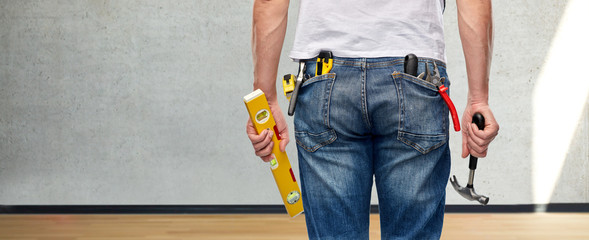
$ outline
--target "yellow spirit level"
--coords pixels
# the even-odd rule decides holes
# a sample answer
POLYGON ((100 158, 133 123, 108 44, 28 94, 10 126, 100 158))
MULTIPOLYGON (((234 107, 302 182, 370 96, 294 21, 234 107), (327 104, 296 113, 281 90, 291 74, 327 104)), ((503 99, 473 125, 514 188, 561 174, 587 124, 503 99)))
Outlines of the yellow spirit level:
POLYGON ((274 132, 272 139, 274 143, 272 151, 272 159, 270 162, 272 172, 281 196, 288 213, 291 217, 295 217, 303 212, 302 198, 301 197, 300 190, 290 163, 286 153, 280 151, 279 145, 280 137, 276 124, 269 107, 265 94, 259 89, 243 97, 252 122, 258 134, 260 134, 264 129, 268 129, 274 132))

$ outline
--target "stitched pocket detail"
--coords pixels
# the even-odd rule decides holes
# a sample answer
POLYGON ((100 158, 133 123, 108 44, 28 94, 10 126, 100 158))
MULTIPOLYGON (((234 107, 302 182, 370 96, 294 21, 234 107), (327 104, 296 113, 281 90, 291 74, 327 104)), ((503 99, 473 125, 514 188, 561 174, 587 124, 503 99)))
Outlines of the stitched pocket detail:
POLYGON ((316 134, 305 132, 295 132, 295 136, 297 144, 304 149, 309 152, 315 152, 320 148, 333 142, 337 139, 337 136, 335 130, 331 129, 324 132, 316 134))
POLYGON ((297 144, 307 151, 312 152, 317 151, 318 149, 335 141, 337 137, 336 132, 329 125, 329 112, 332 88, 336 78, 335 72, 307 79, 300 88, 295 113, 294 123, 295 127, 295 136, 297 144))
POLYGON ((424 80, 404 73, 394 72, 392 77, 397 88, 400 109, 399 116, 399 131, 397 139, 418 151, 425 154, 443 145, 447 142, 448 134, 448 110, 443 100, 440 96, 435 85, 424 80))

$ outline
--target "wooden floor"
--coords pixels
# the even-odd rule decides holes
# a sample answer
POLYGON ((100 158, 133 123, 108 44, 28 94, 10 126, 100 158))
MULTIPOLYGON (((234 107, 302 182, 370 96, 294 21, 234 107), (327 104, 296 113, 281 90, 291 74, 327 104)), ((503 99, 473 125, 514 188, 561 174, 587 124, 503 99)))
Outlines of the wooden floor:
MULTIPOLYGON (((240 239, 272 240, 285 239, 306 239, 306 231, 303 215, 293 219, 281 214, 269 215, 0 215, 0 239, 5 240, 92 240, 111 239, 134 240, 156 239, 160 240, 177 239, 221 239, 225 240, 240 239)), ((504 240, 517 239, 589 239, 589 214, 535 213, 537 214, 446 214, 442 239, 458 240, 463 239, 500 239, 504 240)), ((371 239, 380 239, 378 215, 371 215, 371 224, 370 233, 371 239)))

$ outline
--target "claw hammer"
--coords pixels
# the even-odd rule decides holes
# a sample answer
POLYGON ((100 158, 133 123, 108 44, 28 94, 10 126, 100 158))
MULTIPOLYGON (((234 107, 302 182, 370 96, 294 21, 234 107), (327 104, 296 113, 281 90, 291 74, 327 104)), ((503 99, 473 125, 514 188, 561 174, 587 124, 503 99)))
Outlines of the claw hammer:
MULTIPOLYGON (((478 158, 470 155, 469 165, 469 169, 470 169, 468 182, 466 187, 462 187, 458 182, 454 174, 450 180, 450 181, 455 190, 463 197, 468 200, 473 201, 477 201, 483 205, 487 205, 489 201, 489 198, 483 195, 480 195, 475 192, 473 184, 475 171, 477 166, 478 158)), ((472 122, 476 124, 480 131, 484 129, 484 117, 479 113, 474 113, 472 122)))

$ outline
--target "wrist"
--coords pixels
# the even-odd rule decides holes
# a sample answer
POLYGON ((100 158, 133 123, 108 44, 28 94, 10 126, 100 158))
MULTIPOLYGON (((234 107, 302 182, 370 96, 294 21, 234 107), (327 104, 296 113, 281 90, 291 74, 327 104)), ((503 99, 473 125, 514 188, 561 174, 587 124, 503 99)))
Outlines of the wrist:
POLYGON ((474 104, 477 105, 479 104, 488 105, 488 94, 472 94, 469 92, 467 99, 467 103, 470 105, 474 104))
POLYGON ((271 105, 278 105, 278 101, 276 97, 272 98, 267 98, 268 104, 271 105))
POLYGON ((276 91, 271 89, 272 90, 267 90, 261 89, 264 93, 269 104, 275 104, 279 101, 277 101, 276 91))
POLYGON ((270 84, 263 82, 254 82, 253 88, 254 90, 259 89, 263 92, 266 98, 269 103, 277 103, 277 94, 276 90, 275 83, 270 83, 270 84))

